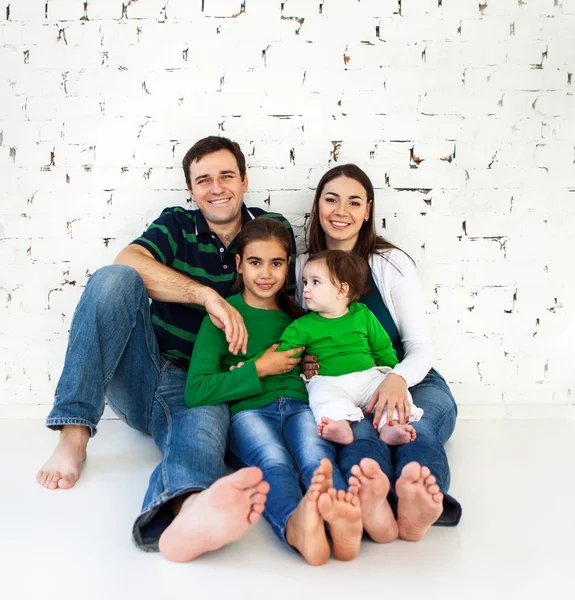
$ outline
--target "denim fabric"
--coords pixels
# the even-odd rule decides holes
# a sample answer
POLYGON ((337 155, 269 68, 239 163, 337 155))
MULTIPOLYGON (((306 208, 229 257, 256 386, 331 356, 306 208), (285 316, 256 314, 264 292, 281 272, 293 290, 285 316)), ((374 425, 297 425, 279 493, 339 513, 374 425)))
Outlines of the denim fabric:
POLYGON ((347 478, 350 468, 364 457, 375 459, 391 481, 390 501, 392 508, 396 509, 397 499, 394 490, 395 482, 399 477, 404 466, 410 462, 415 461, 429 468, 437 480, 437 483, 444 495, 443 512, 435 525, 454 526, 458 524, 462 513, 461 504, 447 493, 450 485, 450 470, 444 446, 454 430, 457 414, 457 407, 447 383, 433 368, 420 383, 410 389, 414 404, 424 410, 423 419, 412 424, 417 432, 417 440, 403 446, 389 447, 380 441, 372 425, 373 417, 368 414, 365 420, 352 425, 354 436, 354 443, 340 448, 338 452, 338 464, 347 478))
POLYGON ((270 484, 264 515, 271 525, 273 530, 282 541, 287 543, 285 537, 287 522, 303 496, 303 492, 309 487, 314 472, 322 458, 328 458, 334 465, 334 488, 339 489, 347 489, 347 484, 336 464, 336 445, 323 439, 317 435, 315 419, 308 405, 294 398, 281 397, 276 401, 257 409, 245 410, 232 416, 228 444, 229 462, 236 468, 248 466, 256 466, 263 470, 264 479, 270 484))
POLYGON ((224 455, 229 425, 229 411, 226 405, 188 409, 184 402, 184 391, 187 373, 161 357, 151 323, 149 301, 143 281, 134 269, 121 265, 112 265, 99 270, 92 275, 77 307, 72 324, 63 372, 56 390, 55 403, 46 423, 49 428, 56 430, 67 424, 88 426, 93 437, 103 412, 106 396, 110 406, 121 419, 133 428, 152 435, 162 454, 162 461, 152 473, 141 513, 134 525, 133 534, 136 545, 145 550, 157 550, 159 536, 174 517, 168 502, 176 496, 205 489, 225 473, 224 455))

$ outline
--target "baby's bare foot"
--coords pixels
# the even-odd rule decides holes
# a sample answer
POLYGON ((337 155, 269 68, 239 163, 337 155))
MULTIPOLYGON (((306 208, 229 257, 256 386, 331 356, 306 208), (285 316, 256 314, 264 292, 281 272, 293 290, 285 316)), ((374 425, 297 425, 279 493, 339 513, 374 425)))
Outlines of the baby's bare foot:
POLYGON ((314 473, 310 487, 296 509, 289 518, 286 529, 286 539, 289 544, 301 553, 307 562, 313 566, 320 566, 326 563, 330 556, 330 549, 325 530, 324 522, 318 508, 318 500, 321 494, 333 485, 332 476, 333 468, 331 462, 323 458, 320 465, 314 473))
POLYGON ((352 475, 349 480, 350 488, 357 488, 360 501, 363 527, 372 540, 378 543, 388 543, 398 538, 398 526, 387 498, 390 487, 390 482, 375 460, 368 458, 363 458, 359 465, 352 466, 352 475))
POLYGON ((318 426, 317 431, 319 436, 329 441, 344 445, 348 445, 352 443, 354 439, 350 423, 345 420, 334 421, 333 419, 323 416, 318 426))
POLYGON ((389 446, 395 446, 404 445, 415 440, 417 436, 415 428, 408 424, 401 425, 396 422, 392 425, 384 425, 381 429, 379 435, 380 439, 389 446))
POLYGON ((88 427, 83 426, 67 425, 61 430, 59 442, 52 455, 37 473, 36 478, 39 484, 49 489, 68 489, 74 486, 79 478, 83 462, 86 460, 86 447, 90 437, 90 431, 88 427))
POLYGON ((318 503, 319 511, 324 520, 328 523, 333 545, 334 555, 336 559, 344 561, 351 561, 358 555, 363 531, 360 502, 358 496, 348 491, 331 489, 320 495, 318 503))
POLYGON ((159 549, 163 556, 174 562, 188 562, 204 553, 216 550, 227 544, 243 537, 254 523, 258 521, 265 506, 269 484, 264 482, 261 470, 255 466, 240 470, 215 482, 211 487, 199 493, 192 494, 184 501, 178 514, 159 539, 159 549))
POLYGON ((441 515, 443 508, 443 495, 437 485, 436 480, 428 468, 420 465, 416 462, 411 462, 404 467, 400 477, 396 483, 396 491, 398 498, 398 514, 399 536, 403 539, 410 541, 417 541, 422 539, 430 527, 441 515))

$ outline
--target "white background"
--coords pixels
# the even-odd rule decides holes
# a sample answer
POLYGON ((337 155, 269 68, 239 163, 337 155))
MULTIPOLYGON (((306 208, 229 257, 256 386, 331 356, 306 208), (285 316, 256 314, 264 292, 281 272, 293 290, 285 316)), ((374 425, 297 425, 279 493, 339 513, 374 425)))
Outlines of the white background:
POLYGON ((41 417, 48 413, 62 365, 72 313, 89 274, 112 259, 168 205, 189 205, 180 161, 188 148, 204 135, 221 134, 240 142, 248 159, 250 187, 246 203, 284 213, 294 225, 300 242, 316 184, 323 172, 337 163, 356 162, 370 174, 376 188, 377 225, 381 233, 410 253, 417 262, 441 371, 449 380, 464 417, 570 416, 574 414, 574 246, 571 230, 575 220, 575 4, 574 0, 401 0, 134 0, 5 0, 0 6, 0 417, 41 417))

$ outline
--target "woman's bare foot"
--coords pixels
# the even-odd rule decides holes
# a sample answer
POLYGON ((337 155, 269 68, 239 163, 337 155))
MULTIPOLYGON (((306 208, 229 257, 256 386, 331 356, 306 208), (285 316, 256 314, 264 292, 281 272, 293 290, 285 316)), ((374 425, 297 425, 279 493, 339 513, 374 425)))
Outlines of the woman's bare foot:
POLYGON ((378 543, 388 543, 398 538, 398 526, 391 508, 387 499, 390 487, 390 482, 375 460, 368 458, 363 458, 359 464, 352 467, 352 475, 349 480, 350 489, 357 488, 360 501, 363 527, 372 540, 378 543))
POLYGON ((320 495, 318 503, 319 513, 328 524, 333 545, 334 555, 336 559, 344 561, 351 561, 358 555, 363 531, 360 502, 359 497, 352 493, 332 488, 320 495))
POLYGON ((318 425, 317 432, 320 437, 332 442, 344 445, 349 445, 354 441, 353 434, 350 423, 345 420, 334 421, 333 419, 324 416, 318 425))
POLYGON ((443 495, 436 483, 436 479, 430 472, 429 468, 420 465, 416 462, 411 462, 404 467, 400 477, 396 483, 396 491, 398 498, 398 515, 399 537, 409 541, 418 541, 422 539, 430 527, 441 515, 443 508, 443 495))
POLYGON ((61 429, 59 442, 50 458, 37 473, 36 478, 39 484, 49 489, 68 489, 74 486, 79 478, 82 466, 86 458, 86 447, 90 437, 90 430, 86 426, 66 425, 61 429))
POLYGON ((415 440, 417 436, 416 431, 413 426, 407 424, 401 425, 395 421, 393 425, 384 425, 381 429, 379 435, 380 439, 389 446, 395 446, 404 445, 415 440))
POLYGON ((256 467, 249 467, 238 471, 217 481, 204 491, 190 495, 183 503, 178 514, 159 538, 159 550, 166 559, 176 562, 189 562, 204 553, 216 550, 227 544, 243 537, 254 523, 258 521, 265 506, 269 484, 264 481, 261 470, 256 467))
POLYGON ((334 468, 328 459, 322 459, 319 466, 314 473, 310 487, 296 509, 289 518, 286 529, 286 539, 289 544, 301 553, 307 562, 313 566, 320 566, 326 563, 330 556, 330 549, 325 530, 324 521, 318 509, 318 500, 321 494, 327 491, 333 484, 332 474, 334 468))

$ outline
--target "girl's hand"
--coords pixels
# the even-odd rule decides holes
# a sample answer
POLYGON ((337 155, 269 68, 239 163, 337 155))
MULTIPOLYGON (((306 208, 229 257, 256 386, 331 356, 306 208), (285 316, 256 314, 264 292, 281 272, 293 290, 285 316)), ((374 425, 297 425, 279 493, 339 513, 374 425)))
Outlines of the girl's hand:
POLYGON ((304 354, 302 357, 302 363, 301 365, 302 371, 306 379, 311 379, 314 375, 318 375, 319 366, 317 363, 317 357, 304 354))
POLYGON ((293 357, 294 354, 302 353, 304 347, 287 350, 282 352, 275 352, 280 344, 274 344, 267 349, 262 356, 255 361, 256 368, 259 379, 267 376, 288 373, 300 362, 301 357, 293 357))
POLYGON ((367 413, 372 412, 375 406, 375 414, 373 424, 377 430, 382 418, 387 418, 388 423, 392 422, 394 409, 397 409, 398 415, 398 422, 403 425, 409 420, 410 414, 410 406, 407 394, 407 385, 404 379, 400 376, 394 373, 389 373, 373 395, 365 411, 367 413))

